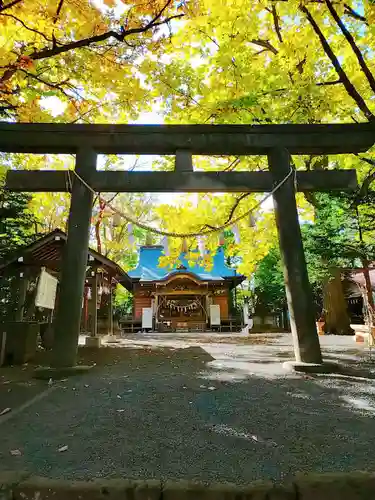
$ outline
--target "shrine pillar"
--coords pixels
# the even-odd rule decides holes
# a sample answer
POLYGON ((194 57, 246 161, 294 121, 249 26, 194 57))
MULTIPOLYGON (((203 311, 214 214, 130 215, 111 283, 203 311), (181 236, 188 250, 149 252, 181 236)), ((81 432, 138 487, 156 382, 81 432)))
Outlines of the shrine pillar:
POLYGON ((109 279, 109 287, 108 308, 108 335, 112 336, 113 334, 113 293, 112 280, 110 276, 109 279))
POLYGON ((98 299, 98 275, 95 270, 95 273, 91 281, 92 286, 91 287, 91 321, 90 336, 92 337, 96 337, 97 335, 97 327, 98 323, 97 318, 97 313, 98 305, 97 307, 98 299))
POLYGON ((16 287, 19 286, 19 292, 15 314, 15 321, 23 321, 24 315, 26 298, 28 286, 28 275, 23 271, 18 273, 18 277, 16 281, 16 287))
MULTIPOLYGON (((322 364, 322 359, 315 319, 312 294, 309 282, 298 216, 295 194, 295 186, 294 175, 290 175, 288 179, 277 189, 273 195, 276 222, 282 259, 285 284, 296 362, 322 364)), ((287 176, 291 169, 290 154, 286 149, 276 148, 271 150, 268 156, 269 168, 273 178, 274 187, 287 176)))
MULTIPOLYGON (((79 334, 82 309, 82 303, 88 255, 89 236, 93 198, 93 192, 89 189, 72 173, 72 188, 70 210, 68 222, 68 238, 63 251, 59 298, 57 305, 52 358, 52 366, 56 368, 63 367, 71 367, 76 365, 79 334)), ((93 149, 83 148, 76 153, 76 172, 83 178, 89 179, 91 173, 95 172, 97 155, 93 149)))

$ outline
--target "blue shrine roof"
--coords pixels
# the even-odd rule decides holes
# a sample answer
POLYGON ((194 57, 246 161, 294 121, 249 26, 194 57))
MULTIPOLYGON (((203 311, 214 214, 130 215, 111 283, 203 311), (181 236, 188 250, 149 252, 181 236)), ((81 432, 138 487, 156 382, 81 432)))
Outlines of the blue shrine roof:
POLYGON ((165 279, 171 274, 180 273, 192 273, 198 278, 203 281, 214 281, 231 278, 235 278, 240 281, 245 278, 237 273, 235 269, 228 267, 225 263, 224 251, 220 247, 213 258, 213 268, 209 271, 197 264, 190 266, 184 254, 180 254, 178 267, 172 269, 168 268, 159 267, 159 259, 163 254, 163 246, 142 246, 140 249, 138 266, 135 269, 128 272, 129 278, 144 281, 157 281, 165 279))

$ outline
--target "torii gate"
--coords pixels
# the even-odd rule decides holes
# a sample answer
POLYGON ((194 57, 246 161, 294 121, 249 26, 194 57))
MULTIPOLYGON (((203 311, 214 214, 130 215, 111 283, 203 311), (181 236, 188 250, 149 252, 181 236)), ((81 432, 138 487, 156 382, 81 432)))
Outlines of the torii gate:
MULTIPOLYGON (((7 152, 76 154, 76 173, 97 192, 270 192, 290 171, 290 155, 355 153, 367 151, 375 143, 375 129, 374 124, 285 125, 117 125, 43 124, 26 124, 0 123, 0 151, 7 152), (96 171, 97 155, 101 154, 149 154, 176 155, 176 168, 174 172, 138 172, 96 171), (269 172, 193 172, 191 154, 200 155, 268 155, 269 172)), ((315 321, 295 198, 295 191, 324 191, 354 189, 357 185, 355 170, 331 170, 327 171, 297 171, 273 194, 276 219, 283 262, 285 283, 296 362, 322 364, 322 359, 315 321)), ((83 292, 87 259, 93 194, 75 174, 73 177, 67 241, 63 258, 59 299, 57 306, 52 367, 74 367, 76 362, 83 292)), ((65 171, 13 171, 7 173, 6 188, 13 191, 44 192, 69 192, 69 174, 65 171)))

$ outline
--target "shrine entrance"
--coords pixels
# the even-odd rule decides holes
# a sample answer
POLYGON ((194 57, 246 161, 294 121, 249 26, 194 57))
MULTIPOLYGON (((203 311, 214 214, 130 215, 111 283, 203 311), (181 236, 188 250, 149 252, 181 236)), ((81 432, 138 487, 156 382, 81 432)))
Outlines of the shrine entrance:
POLYGON ((208 316, 202 301, 202 296, 196 295, 175 295, 165 296, 161 295, 159 298, 160 303, 156 315, 156 325, 157 330, 162 332, 171 330, 174 331, 206 331, 208 316))
POLYGON ((12 191, 41 192, 71 192, 71 203, 68 226, 68 240, 64 252, 54 338, 53 367, 71 367, 76 365, 78 340, 87 261, 90 224, 94 194, 109 192, 272 192, 284 271, 285 283, 296 362, 321 364, 322 360, 302 242, 295 196, 296 191, 327 191, 353 189, 357 186, 355 170, 294 171, 290 155, 322 155, 365 152, 375 143, 375 127, 373 123, 312 125, 112 125, 46 124, 0 123, 0 151, 14 153, 70 153, 76 156, 76 171, 8 171, 5 186, 12 191), (145 154, 176 155, 175 172, 139 172, 97 171, 97 154, 145 154), (240 171, 194 172, 192 155, 267 155, 269 171, 240 171))
POLYGON ((204 282, 202 283, 195 279, 185 275, 180 276, 173 276, 163 284, 158 284, 155 291, 156 311, 155 317, 156 323, 156 329, 159 331, 202 331, 206 330, 208 322, 208 315, 206 309, 206 304, 209 293, 208 284, 204 282))
POLYGON ((208 327, 208 323, 207 302, 210 296, 210 290, 207 282, 200 283, 199 281, 185 275, 180 276, 173 276, 165 283, 156 287, 155 295, 157 307, 156 308, 156 327, 158 331, 205 331, 208 327))

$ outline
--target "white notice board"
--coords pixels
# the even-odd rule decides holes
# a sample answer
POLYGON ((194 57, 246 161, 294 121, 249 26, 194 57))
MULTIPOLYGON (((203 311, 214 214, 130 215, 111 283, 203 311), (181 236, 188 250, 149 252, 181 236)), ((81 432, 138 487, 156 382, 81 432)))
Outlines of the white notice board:
POLYGON ((243 311, 244 325, 248 325, 249 323, 249 313, 248 304, 244 303, 243 307, 243 311))
POLYGON ((35 306, 48 309, 54 309, 55 305, 56 296, 58 280, 47 272, 42 268, 41 274, 39 278, 36 297, 35 302, 35 306))
POLYGON ((212 305, 210 305, 210 322, 211 326, 220 326, 221 322, 220 311, 220 305, 214 304, 212 305))
POLYGON ((147 308, 142 308, 142 329, 152 329, 153 327, 153 308, 151 307, 147 308))

